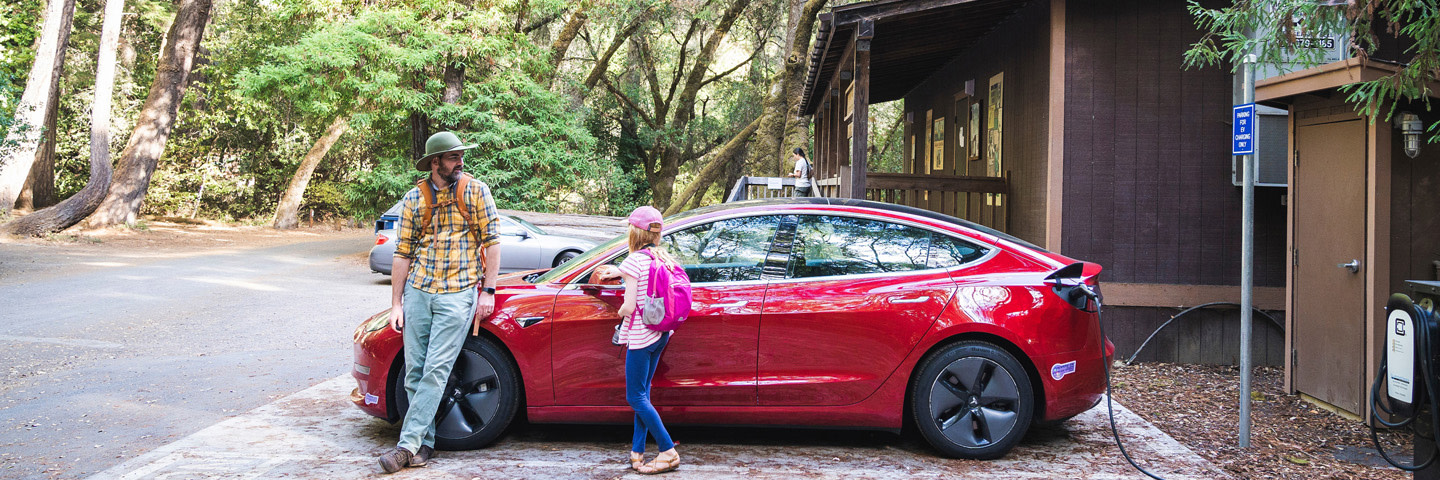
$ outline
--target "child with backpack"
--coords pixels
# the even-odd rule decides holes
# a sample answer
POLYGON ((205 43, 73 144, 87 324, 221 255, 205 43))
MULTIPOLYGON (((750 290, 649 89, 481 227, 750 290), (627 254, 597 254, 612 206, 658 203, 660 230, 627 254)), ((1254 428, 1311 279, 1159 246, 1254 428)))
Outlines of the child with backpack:
MULTIPOLYGON (((629 254, 619 267, 625 286, 624 302, 618 312, 622 320, 619 335, 620 343, 627 345, 625 366, 627 402, 636 413, 630 458, 632 468, 643 475, 674 471, 680 464, 679 455, 657 412, 650 401, 651 383, 661 355, 676 324, 675 318, 668 318, 655 325, 648 325, 643 317, 660 315, 664 312, 645 312, 646 309, 655 309, 657 303, 652 300, 653 287, 668 287, 668 285, 650 285, 653 267, 674 269, 688 290, 688 279, 673 258, 659 249, 663 222, 660 212, 651 206, 642 206, 632 211, 627 220, 630 226, 628 234, 629 254), (660 453, 649 463, 643 461, 647 434, 654 437, 660 453)), ((688 294, 683 303, 684 314, 688 314, 688 294)), ((667 282, 670 278, 667 271, 662 277, 667 282)), ((675 304, 661 309, 674 309, 675 304)))

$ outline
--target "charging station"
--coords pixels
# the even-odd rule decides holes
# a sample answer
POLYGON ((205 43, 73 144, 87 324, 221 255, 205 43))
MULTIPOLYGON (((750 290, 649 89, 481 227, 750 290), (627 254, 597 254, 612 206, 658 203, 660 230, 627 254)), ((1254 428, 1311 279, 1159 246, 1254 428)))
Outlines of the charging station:
POLYGON ((1413 464, 1406 465, 1391 459, 1385 452, 1372 432, 1372 439, 1383 457, 1395 467, 1414 472, 1414 479, 1440 480, 1440 451, 1436 447, 1436 438, 1440 436, 1440 425, 1435 417, 1437 392, 1440 388, 1440 333, 1435 306, 1440 300, 1440 281, 1407 281, 1407 294, 1393 293, 1386 305, 1384 359, 1371 390, 1371 427, 1382 426, 1413 431, 1413 464), (1385 388, 1384 398, 1379 394, 1382 384, 1385 388), (1381 418, 1382 411, 1388 419, 1381 418))

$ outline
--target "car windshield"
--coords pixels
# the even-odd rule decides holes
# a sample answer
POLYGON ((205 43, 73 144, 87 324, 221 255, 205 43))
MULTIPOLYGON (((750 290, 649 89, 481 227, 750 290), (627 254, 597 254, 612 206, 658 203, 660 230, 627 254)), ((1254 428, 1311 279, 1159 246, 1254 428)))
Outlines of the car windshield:
POLYGON ((626 241, 627 235, 620 235, 575 257, 558 267, 553 268, 544 274, 534 279, 533 283, 549 283, 554 282, 582 268, 596 257, 612 249, 626 241))
POLYGON ((539 227, 517 216, 511 215, 507 215, 508 218, 531 232, 542 235, 547 235, 547 233, 539 227))

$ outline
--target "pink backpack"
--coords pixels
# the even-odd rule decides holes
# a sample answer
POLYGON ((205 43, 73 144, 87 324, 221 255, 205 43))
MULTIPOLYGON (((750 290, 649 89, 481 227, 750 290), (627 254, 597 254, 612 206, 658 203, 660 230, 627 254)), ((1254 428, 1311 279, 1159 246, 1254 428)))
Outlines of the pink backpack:
POLYGON ((675 330, 686 320, 691 311, 692 299, 691 285, 687 274, 681 265, 668 265, 647 249, 638 251, 643 252, 652 259, 648 274, 648 286, 647 291, 649 298, 642 307, 642 322, 651 330, 666 332, 675 330))

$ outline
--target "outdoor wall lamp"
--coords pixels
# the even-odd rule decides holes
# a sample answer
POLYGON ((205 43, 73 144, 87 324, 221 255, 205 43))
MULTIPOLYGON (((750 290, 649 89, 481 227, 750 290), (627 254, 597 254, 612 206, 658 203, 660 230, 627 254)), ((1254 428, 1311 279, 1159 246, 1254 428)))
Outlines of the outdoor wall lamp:
POLYGON ((1412 159, 1417 157, 1420 152, 1420 138, 1423 131, 1423 124, 1418 115, 1408 112, 1401 112, 1395 120, 1396 128, 1400 130, 1403 136, 1403 146, 1405 154, 1412 159))

